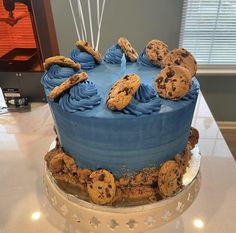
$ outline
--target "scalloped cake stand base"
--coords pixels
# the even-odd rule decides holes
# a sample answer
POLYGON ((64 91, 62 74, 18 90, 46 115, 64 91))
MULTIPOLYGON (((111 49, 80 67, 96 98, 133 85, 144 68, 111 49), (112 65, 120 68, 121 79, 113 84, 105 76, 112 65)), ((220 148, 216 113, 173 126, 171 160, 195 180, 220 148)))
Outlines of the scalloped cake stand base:
POLYGON ((181 215, 184 211, 188 209, 196 198, 200 188, 200 182, 201 178, 199 170, 200 164, 200 157, 198 148, 196 146, 193 155, 193 157, 190 162, 190 169, 186 172, 189 176, 185 176, 185 187, 177 194, 173 197, 153 203, 139 206, 129 207, 119 207, 99 206, 82 200, 70 194, 66 193, 58 187, 49 171, 45 165, 44 176, 44 185, 47 197, 52 206, 68 221, 80 232, 106 233, 111 232, 121 232, 123 233, 132 231, 134 233, 138 233, 157 228, 167 223, 181 215))

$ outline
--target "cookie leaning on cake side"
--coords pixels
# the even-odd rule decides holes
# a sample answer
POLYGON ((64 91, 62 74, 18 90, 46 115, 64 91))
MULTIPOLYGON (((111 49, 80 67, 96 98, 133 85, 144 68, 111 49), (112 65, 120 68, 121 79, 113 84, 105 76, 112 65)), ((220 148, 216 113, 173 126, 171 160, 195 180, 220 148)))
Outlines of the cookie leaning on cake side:
POLYGON ((46 71, 50 69, 49 68, 53 65, 57 65, 56 64, 62 67, 70 67, 77 70, 80 70, 80 66, 81 67, 79 63, 76 63, 71 59, 67 57, 61 56, 52 56, 54 57, 50 57, 44 60, 46 61, 43 64, 44 68, 46 71))
POLYGON ((152 64, 158 67, 162 67, 164 58, 168 53, 169 52, 168 47, 165 43, 159 40, 155 39, 149 42, 146 47, 146 55, 148 59, 149 59, 152 64))
POLYGON ((125 54, 130 60, 131 62, 135 62, 137 60, 138 56, 138 54, 127 39, 123 37, 120 37, 118 40, 118 44, 121 48, 122 50, 125 54))
POLYGON ((131 100, 133 96, 138 89, 141 83, 141 80, 139 76, 135 74, 127 74, 127 75, 120 79, 114 84, 113 85, 108 95, 107 102, 106 100, 107 106, 108 108, 114 111, 117 110, 121 110, 127 106, 131 100))
POLYGON ((197 70, 197 63, 195 59, 191 53, 185 49, 183 48, 176 48, 169 52, 165 57, 163 61, 163 63, 165 67, 168 66, 176 65, 181 66, 187 68, 190 72, 192 77, 193 76, 196 74, 197 70))
POLYGON ((76 84, 84 81, 87 80, 88 76, 87 73, 83 72, 82 73, 78 73, 73 75, 64 81, 64 82, 52 89, 53 90, 49 93, 48 98, 53 101, 55 99, 59 96, 64 92, 69 89, 76 84))
POLYGON ((92 55, 94 59, 97 63, 100 63, 102 59, 102 57, 99 51, 94 50, 90 43, 86 41, 81 40, 77 40, 79 41, 76 41, 76 47, 82 51, 84 51, 92 55))
POLYGON ((155 84, 154 84, 158 93, 161 97, 173 100, 178 100, 185 96, 188 92, 190 89, 192 85, 192 77, 188 69, 185 68, 180 66, 168 66, 161 70, 161 71, 155 80, 155 84))
POLYGON ((113 199, 116 193, 116 188, 115 179, 113 175, 108 171, 104 169, 100 169, 92 172, 89 177, 87 185, 87 190, 89 195, 91 199, 94 203, 102 205, 110 203, 113 199))

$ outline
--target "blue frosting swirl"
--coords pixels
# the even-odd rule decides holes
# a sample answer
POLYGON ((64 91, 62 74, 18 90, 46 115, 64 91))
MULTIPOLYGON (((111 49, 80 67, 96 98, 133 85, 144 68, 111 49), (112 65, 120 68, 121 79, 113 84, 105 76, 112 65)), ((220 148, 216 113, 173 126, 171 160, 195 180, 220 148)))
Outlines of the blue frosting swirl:
MULTIPOLYGON (((103 60, 108 63, 113 64, 121 64, 121 59, 123 55, 123 52, 121 48, 118 44, 116 44, 111 47, 112 48, 107 49, 107 50, 104 55, 103 60)), ((126 56, 125 56, 127 61, 130 61, 130 59, 126 56)))
POLYGON ((59 85, 63 82, 69 77, 76 73, 77 71, 76 72, 73 68, 67 67, 62 67, 58 65, 52 65, 49 70, 44 73, 41 79, 41 82, 44 87, 50 90, 59 85))
POLYGON ((146 47, 140 55, 139 53, 139 56, 137 60, 137 63, 144 66, 149 67, 156 67, 155 65, 151 63, 149 59, 147 58, 146 53, 146 47))
POLYGON ((142 83, 139 88, 138 90, 133 97, 131 101, 123 110, 124 113, 129 114, 135 115, 139 116, 145 114, 150 114, 153 112, 159 111, 161 107, 161 100, 156 94, 155 90, 150 86, 142 83))
POLYGON ((184 100, 195 99, 198 95, 200 89, 200 85, 195 76, 194 78, 193 76, 192 80, 192 84, 191 88, 187 94, 187 95, 182 98, 184 100))
POLYGON ((95 60, 92 55, 86 52, 79 51, 81 50, 77 48, 72 50, 69 56, 71 59, 77 63, 80 63, 81 67, 81 69, 85 70, 89 70, 95 68, 97 64, 96 64, 95 60))
POLYGON ((101 101, 101 97, 98 95, 96 85, 89 81, 85 81, 74 86, 66 93, 60 98, 59 103, 59 104, 63 110, 67 111, 72 113, 78 111, 82 111, 93 108, 97 105, 99 105, 101 101))

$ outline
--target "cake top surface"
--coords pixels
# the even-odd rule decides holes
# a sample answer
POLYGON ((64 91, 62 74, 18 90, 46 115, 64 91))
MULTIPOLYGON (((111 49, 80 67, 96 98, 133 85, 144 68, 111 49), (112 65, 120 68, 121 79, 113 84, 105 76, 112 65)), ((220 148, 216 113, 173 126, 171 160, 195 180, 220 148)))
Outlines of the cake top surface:
POLYGON ((72 50, 69 56, 66 60, 67 64, 57 64, 58 56, 56 61, 50 58, 50 65, 42 78, 42 83, 44 86, 47 97, 53 89, 61 84, 70 77, 79 72, 85 71, 88 76, 87 80, 69 88, 57 99, 53 101, 60 105, 61 109, 77 116, 113 119, 118 119, 140 117, 146 117, 151 114, 160 114, 180 109, 187 105, 187 103, 197 96, 199 89, 199 84, 195 76, 186 69, 187 66, 195 65, 195 61, 190 53, 185 50, 174 50, 168 53, 167 45, 158 40, 154 40, 150 41, 135 61, 137 52, 124 40, 122 47, 118 43, 108 48, 103 57, 103 60, 98 62, 93 49, 89 50, 85 50, 81 47, 72 50), (134 93, 130 93, 130 86, 125 86, 125 80, 131 75, 135 75, 139 77, 140 81, 134 93), (108 103, 115 88, 116 96, 112 105, 114 109, 109 109, 108 103), (164 54, 171 55, 172 60, 168 59, 168 63, 165 68, 162 62, 165 57, 164 54), (171 91, 178 87, 180 91, 174 96, 171 91), (73 62, 81 66, 81 70, 75 69, 73 62), (132 52, 134 51, 135 57, 132 53, 131 59, 125 49, 132 52), (183 64, 176 67, 176 63, 183 64), (123 81, 119 81, 119 85, 116 83, 123 78, 123 81), (189 83, 185 80, 190 79, 189 83), (185 59, 188 62, 186 66, 185 59), (164 47, 165 53, 162 52, 164 47), (175 84, 172 80, 177 81, 175 84), (161 52, 161 56, 157 55, 161 52), (181 81, 182 77, 185 81, 181 81), (124 83, 123 87, 120 83, 124 83), (119 106, 117 110, 115 106, 119 106), (157 62, 153 61, 155 58, 157 62))
MULTIPOLYGON (((119 64, 109 64, 105 62, 97 66, 93 69, 87 71, 88 76, 88 80, 93 83, 96 87, 97 91, 101 98, 101 103, 92 109, 84 111, 77 111, 72 114, 83 116, 99 117, 106 118, 124 118, 137 116, 130 114, 129 115, 119 111, 114 112, 109 110, 106 105, 107 96, 112 86, 116 81, 122 77, 121 72, 120 74, 121 69, 119 64)), ((145 84, 154 89, 154 81, 156 77, 159 73, 161 69, 156 67, 147 67, 140 65, 136 63, 127 63, 125 74, 136 73, 141 79, 142 84, 145 84)), ((160 114, 164 112, 170 111, 174 109, 178 109, 185 106, 187 102, 193 95, 189 91, 189 97, 187 97, 178 101, 174 101, 162 98, 159 97, 157 93, 155 93, 157 99, 159 99, 155 101, 160 101, 161 105, 160 111, 154 114, 160 114)), ((199 88, 199 84, 196 78, 193 76, 193 85, 192 87, 198 90, 199 88)), ((51 90, 50 85, 46 89, 46 95, 48 95, 51 90)), ((63 72, 67 73, 69 68, 62 68, 63 72)), ((147 115, 142 115, 143 118, 147 115)), ((72 69, 70 73, 73 73, 72 69)))

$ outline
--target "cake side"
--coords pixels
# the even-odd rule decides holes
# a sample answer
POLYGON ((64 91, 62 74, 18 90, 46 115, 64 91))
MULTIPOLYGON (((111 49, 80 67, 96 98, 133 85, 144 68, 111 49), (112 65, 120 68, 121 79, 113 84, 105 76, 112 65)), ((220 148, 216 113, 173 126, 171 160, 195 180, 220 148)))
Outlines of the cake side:
MULTIPOLYGON (((189 132, 197 97, 197 95, 178 101, 172 101, 160 98, 161 107, 159 111, 144 115, 138 116, 121 112, 113 112, 106 108, 106 97, 113 83, 120 78, 119 65, 107 64, 106 63, 88 72, 89 78, 96 86, 98 92, 101 97, 101 103, 93 108, 85 111, 79 111, 72 113, 63 110, 58 102, 48 101, 53 114, 59 138, 62 146, 65 152, 73 156, 80 167, 92 169, 105 168, 111 171, 118 177, 125 173, 132 173, 145 167, 158 166, 165 161, 173 158, 178 153, 182 153, 187 142, 189 132)), ((137 73, 141 78, 141 82, 153 87, 154 80, 161 69, 155 68, 147 68, 141 65, 134 64, 127 65, 126 73, 137 73)), ((194 86, 199 84, 194 77, 194 86)))

